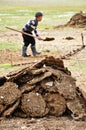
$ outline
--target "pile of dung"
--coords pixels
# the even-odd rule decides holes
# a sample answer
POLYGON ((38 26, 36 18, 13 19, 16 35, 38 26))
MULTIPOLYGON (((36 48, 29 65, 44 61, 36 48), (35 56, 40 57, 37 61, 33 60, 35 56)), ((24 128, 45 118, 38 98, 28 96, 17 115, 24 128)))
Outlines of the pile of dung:
POLYGON ((75 27, 86 27, 86 13, 83 13, 82 11, 79 13, 77 13, 74 15, 72 17, 68 22, 66 25, 68 26, 75 27))
POLYGON ((1 85, 0 86, 0 116, 4 116, 7 117, 11 116, 26 117, 43 117, 48 115, 55 116, 61 116, 65 114, 67 115, 67 114, 71 116, 76 120, 82 119, 85 120, 86 118, 86 100, 80 90, 76 87, 76 83, 75 79, 71 76, 71 72, 65 67, 63 62, 61 59, 50 56, 51 57, 47 57, 34 65, 30 67, 26 67, 22 69, 10 73, 5 77, 1 77, 0 80, 1 85))
POLYGON ((77 27, 82 28, 86 27, 86 13, 83 13, 81 10, 80 13, 78 13, 74 14, 66 24, 57 26, 55 28, 68 27, 77 27))

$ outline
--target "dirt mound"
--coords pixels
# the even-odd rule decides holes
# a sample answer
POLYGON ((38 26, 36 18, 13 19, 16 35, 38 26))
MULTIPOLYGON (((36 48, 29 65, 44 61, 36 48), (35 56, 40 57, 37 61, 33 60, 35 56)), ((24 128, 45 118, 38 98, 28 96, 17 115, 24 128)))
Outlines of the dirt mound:
POLYGON ((65 113, 69 113, 69 110, 73 118, 78 120, 79 119, 86 119, 86 100, 81 92, 76 86, 76 82, 74 78, 71 76, 71 72, 65 67, 63 62, 61 59, 55 58, 51 56, 52 57, 47 57, 34 65, 30 66, 32 67, 27 67, 20 70, 18 70, 8 74, 6 78, 7 79, 3 81, 3 78, 1 78, 4 85, 1 85, 0 90, 1 88, 0 95, 1 99, 0 100, 1 116, 16 115, 20 115, 26 117, 30 116, 31 117, 42 117, 47 115, 51 115, 58 116, 62 115, 65 113), (5 96, 6 94, 6 98, 2 98, 5 96), (1 94, 4 93, 3 95, 1 94), (2 105, 5 104, 4 106, 2 105))
POLYGON ((86 13, 80 12, 81 13, 77 13, 73 16, 72 17, 69 21, 68 20, 67 26, 78 27, 86 27, 86 13))
POLYGON ((68 26, 71 27, 80 27, 82 28, 86 27, 86 13, 83 13, 82 11, 79 13, 77 13, 71 17, 69 21, 64 25, 60 25, 54 28, 66 27, 68 26))

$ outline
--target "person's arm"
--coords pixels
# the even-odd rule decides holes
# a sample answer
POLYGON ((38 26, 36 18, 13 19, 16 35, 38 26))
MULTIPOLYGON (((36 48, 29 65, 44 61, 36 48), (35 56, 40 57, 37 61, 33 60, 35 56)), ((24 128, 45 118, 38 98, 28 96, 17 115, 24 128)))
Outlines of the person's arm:
POLYGON ((35 27, 34 32, 35 34, 38 39, 39 40, 43 40, 38 34, 37 29, 35 27))
POLYGON ((38 37, 39 36, 36 28, 34 30, 35 35, 38 37))

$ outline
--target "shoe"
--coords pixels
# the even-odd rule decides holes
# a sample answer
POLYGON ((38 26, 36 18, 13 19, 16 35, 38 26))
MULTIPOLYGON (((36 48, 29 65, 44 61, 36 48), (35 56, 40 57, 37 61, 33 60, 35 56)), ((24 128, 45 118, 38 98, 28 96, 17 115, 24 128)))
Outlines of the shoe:
POLYGON ((22 56, 25 57, 29 57, 31 55, 27 55, 26 50, 27 52, 27 48, 28 47, 24 46, 22 48, 22 56))
POLYGON ((41 54, 41 52, 37 52, 36 49, 36 47, 35 46, 31 46, 31 49, 34 57, 35 56, 41 54))
POLYGON ((24 55, 21 56, 25 57, 30 57, 32 55, 26 55, 28 54, 24 55))

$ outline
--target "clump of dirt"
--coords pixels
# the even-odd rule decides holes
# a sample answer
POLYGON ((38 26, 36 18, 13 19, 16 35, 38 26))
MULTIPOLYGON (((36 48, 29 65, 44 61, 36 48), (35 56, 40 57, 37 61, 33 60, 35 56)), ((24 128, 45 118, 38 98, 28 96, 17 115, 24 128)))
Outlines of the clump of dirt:
POLYGON ((1 109, 0 110, 0 114, 5 116, 10 115, 19 104, 19 99, 21 96, 21 92, 18 88, 18 85, 12 82, 7 82, 2 86, 4 87, 0 87, 0 105, 1 109))
POLYGON ((74 40, 74 38, 69 36, 70 37, 66 37, 65 40, 74 40))
POLYGON ((8 74, 5 81, 4 80, 4 85, 1 85, 0 89, 0 104, 1 116, 18 115, 26 117, 43 117, 47 115, 60 116, 66 113, 66 114, 70 112, 70 116, 71 116, 76 120, 82 119, 85 120, 86 118, 86 100, 81 92, 76 86, 76 82, 74 78, 71 76, 71 72, 65 67, 63 62, 61 59, 50 56, 51 57, 47 57, 34 65, 33 65, 30 67, 26 67, 20 70, 18 70, 8 74), (4 103, 4 107, 3 105, 4 103))
POLYGON ((57 94, 53 93, 47 93, 44 97, 44 98, 47 103, 47 105, 49 109, 49 114, 55 116, 59 116, 63 114, 65 112, 66 108, 66 101, 65 100, 60 94, 56 93, 57 94))
POLYGON ((22 111, 24 111, 28 116, 35 117, 41 117, 47 114, 49 110, 48 111, 48 107, 46 110, 46 104, 42 96, 38 93, 31 92, 27 94, 23 94, 23 96, 21 100, 21 107, 22 111))
POLYGON ((42 41, 51 41, 56 39, 52 37, 52 38, 47 37, 42 41))
POLYGON ((86 27, 86 13, 83 13, 81 10, 80 13, 77 13, 72 16, 68 22, 64 25, 60 25, 54 28, 67 27, 79 27, 83 28, 86 27))

